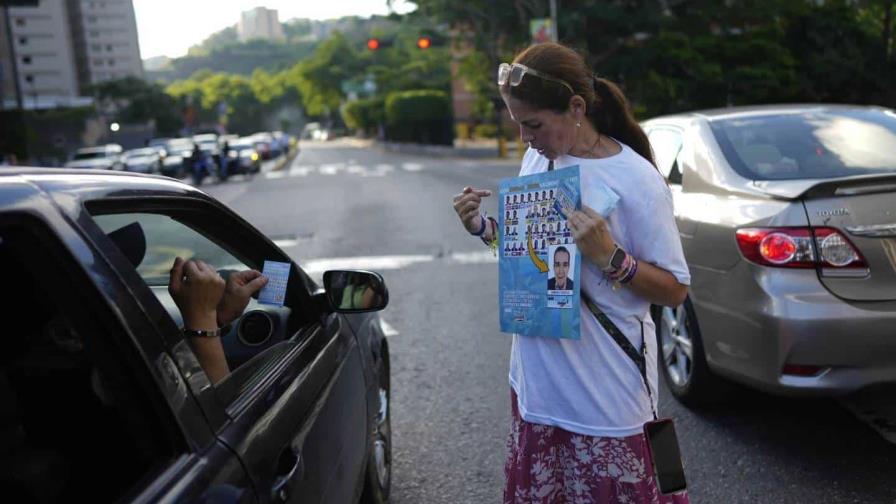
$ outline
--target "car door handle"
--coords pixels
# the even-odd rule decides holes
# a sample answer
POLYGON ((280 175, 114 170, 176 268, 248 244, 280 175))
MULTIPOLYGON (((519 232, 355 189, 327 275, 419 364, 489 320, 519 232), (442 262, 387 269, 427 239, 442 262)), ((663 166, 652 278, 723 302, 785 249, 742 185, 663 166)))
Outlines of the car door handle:
POLYGON ((291 488, 294 481, 303 476, 304 468, 303 458, 300 453, 294 453, 289 447, 281 455, 281 459, 278 468, 286 466, 290 469, 284 474, 280 473, 271 488, 271 500, 274 502, 280 502, 284 503, 288 502, 291 496, 291 488))

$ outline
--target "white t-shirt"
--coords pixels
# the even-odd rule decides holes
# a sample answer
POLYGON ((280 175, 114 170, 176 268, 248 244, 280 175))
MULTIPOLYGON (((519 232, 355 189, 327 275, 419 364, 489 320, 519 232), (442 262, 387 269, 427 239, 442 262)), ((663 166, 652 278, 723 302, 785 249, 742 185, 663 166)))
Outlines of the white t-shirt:
MULTIPOLYGON (((599 323, 583 303, 580 308, 580 340, 528 337, 514 333, 510 361, 510 383, 517 395, 520 414, 528 422, 557 426, 571 432, 600 437, 625 437, 641 432, 643 424, 653 417, 643 380, 637 367, 599 323)), ((620 142, 623 151, 609 158, 593 159, 562 156, 554 161, 556 171, 579 164, 583 204, 596 208, 594 185, 600 182, 610 187, 621 199, 606 219, 615 241, 640 262, 650 263, 670 272, 680 283, 690 285, 690 278, 674 217, 672 195, 663 178, 648 161, 620 142)), ((598 307, 615 323, 636 349, 641 349, 641 318, 647 346, 647 374, 655 404, 657 397, 657 348, 654 325, 649 314, 650 303, 624 287, 615 291, 599 267, 583 257, 580 281, 598 307)), ((529 148, 522 162, 521 176, 547 171, 548 159, 529 148)))

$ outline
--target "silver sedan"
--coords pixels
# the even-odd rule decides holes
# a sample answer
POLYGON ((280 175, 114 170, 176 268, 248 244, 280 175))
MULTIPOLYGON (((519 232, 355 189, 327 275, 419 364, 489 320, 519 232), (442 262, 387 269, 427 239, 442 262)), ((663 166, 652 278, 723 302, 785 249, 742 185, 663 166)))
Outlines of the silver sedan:
POLYGON ((664 377, 673 394, 684 403, 697 403, 721 397, 728 387, 725 378, 778 394, 844 394, 875 383, 896 382, 896 113, 884 108, 824 105, 783 105, 712 110, 656 118, 644 122, 659 168, 673 190, 676 218, 693 281, 687 301, 677 309, 654 307, 664 377))

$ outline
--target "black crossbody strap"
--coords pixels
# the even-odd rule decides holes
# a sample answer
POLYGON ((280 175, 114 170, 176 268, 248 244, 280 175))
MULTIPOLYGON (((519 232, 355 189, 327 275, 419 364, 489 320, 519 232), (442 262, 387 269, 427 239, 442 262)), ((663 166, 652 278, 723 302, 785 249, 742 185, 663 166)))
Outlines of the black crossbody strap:
POLYGON ((643 326, 643 321, 641 321, 641 334, 642 338, 641 351, 639 352, 630 341, 607 315, 602 312, 587 294, 583 290, 580 291, 581 297, 586 306, 605 330, 626 354, 635 364, 639 371, 646 387, 654 419, 658 418, 656 411, 654 408, 652 394, 648 381, 646 371, 646 341, 644 337, 643 326))

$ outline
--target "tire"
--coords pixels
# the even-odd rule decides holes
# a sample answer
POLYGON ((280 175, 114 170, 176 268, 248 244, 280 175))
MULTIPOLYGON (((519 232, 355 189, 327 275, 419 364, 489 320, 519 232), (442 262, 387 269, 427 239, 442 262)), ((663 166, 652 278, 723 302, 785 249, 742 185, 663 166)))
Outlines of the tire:
POLYGON ((661 306, 653 306, 651 311, 656 327, 656 331, 659 365, 665 382, 671 393, 678 401, 687 406, 695 406, 706 405, 720 402, 730 390, 730 383, 711 372, 706 360, 702 337, 690 297, 688 297, 683 304, 676 308, 661 306))
POLYGON ((384 346, 377 373, 379 381, 379 409, 377 413, 376 426, 371 442, 370 453, 368 459, 364 489, 361 502, 367 504, 387 504, 389 499, 391 484, 391 471, 392 467, 391 454, 391 399, 390 382, 387 347, 384 346))

